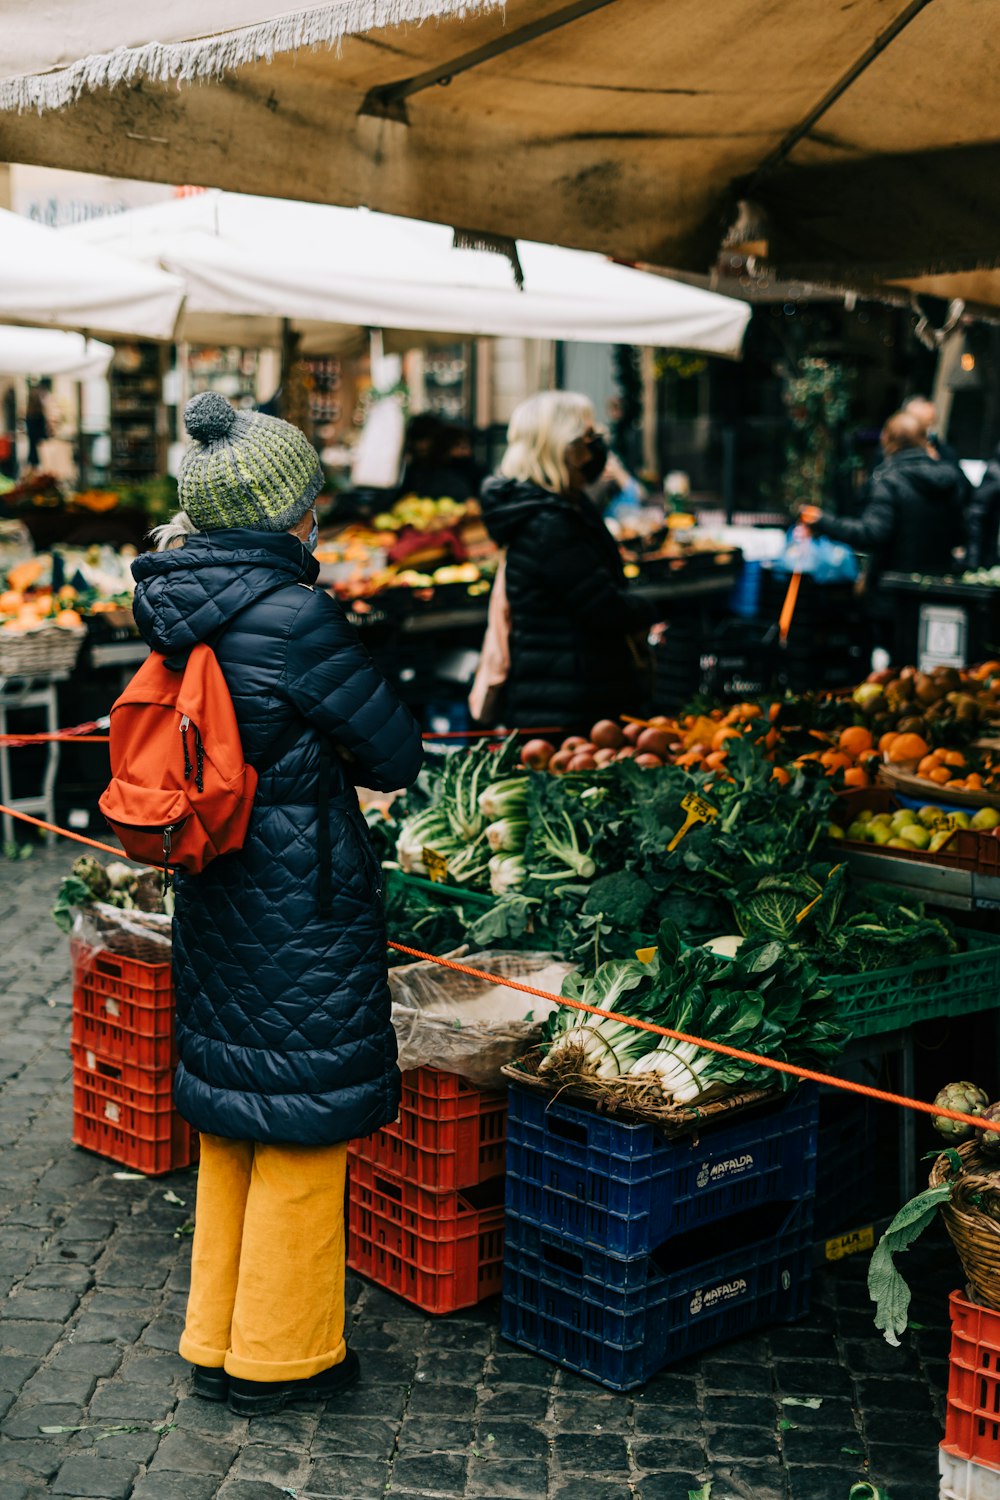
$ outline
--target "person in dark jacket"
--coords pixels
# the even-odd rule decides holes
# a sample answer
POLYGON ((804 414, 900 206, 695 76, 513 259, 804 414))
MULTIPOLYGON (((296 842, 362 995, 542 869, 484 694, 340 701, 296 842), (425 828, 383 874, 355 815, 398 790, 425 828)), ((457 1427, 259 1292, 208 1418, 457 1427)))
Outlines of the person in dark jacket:
POLYGON ((589 727, 595 720, 639 707, 640 689, 631 637, 650 621, 645 604, 628 596, 617 546, 584 490, 604 471, 608 448, 595 430, 593 411, 586 397, 568 392, 544 392, 524 401, 513 413, 499 476, 485 480, 481 493, 483 519, 494 542, 506 551, 505 576, 510 625, 509 642, 510 665, 502 705, 502 719, 511 726, 589 727))
POLYGON ((263 772, 244 847, 214 860, 200 875, 177 875, 173 931, 178 1053, 174 1098, 181 1114, 202 1134, 190 1295, 180 1352, 195 1365, 193 1391, 245 1415, 275 1411, 292 1399, 326 1399, 358 1378, 358 1360, 344 1342, 344 1196, 346 1143, 395 1119, 401 1094, 386 972, 380 872, 353 783, 384 790, 402 788, 416 777, 422 756, 418 726, 375 668, 337 603, 316 586, 314 501, 323 478, 316 454, 301 432, 276 418, 236 411, 217 393, 205 392, 189 401, 184 420, 193 439, 178 476, 182 518, 159 531, 158 550, 136 560, 135 618, 150 647, 177 659, 201 641, 213 645, 233 700, 245 755, 251 765, 280 743, 279 759, 263 772), (321 780, 328 812, 320 829, 321 780))
POLYGON ((803 506, 799 518, 814 533, 846 544, 871 557, 864 582, 869 613, 876 627, 877 644, 885 644, 893 616, 892 604, 878 592, 878 581, 885 571, 939 575, 953 568, 952 551, 964 541, 964 478, 956 467, 928 452, 923 426, 914 414, 902 410, 889 418, 880 436, 884 459, 871 476, 865 507, 860 517, 834 517, 813 506, 803 506))
POLYGON ((998 543, 1000 536, 1000 446, 998 446, 988 464, 978 487, 974 488, 967 510, 967 567, 971 569, 994 567, 1000 559, 998 543))

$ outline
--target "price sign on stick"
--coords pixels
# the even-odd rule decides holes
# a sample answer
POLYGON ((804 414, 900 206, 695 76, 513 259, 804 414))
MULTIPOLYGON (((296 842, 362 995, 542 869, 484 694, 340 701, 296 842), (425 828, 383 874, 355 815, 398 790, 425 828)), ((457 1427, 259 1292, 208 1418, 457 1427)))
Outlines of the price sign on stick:
POLYGON ((689 793, 684 796, 680 804, 686 815, 686 821, 671 840, 667 847, 667 853, 672 852, 695 824, 711 821, 718 816, 718 809, 696 793, 689 793))
POLYGON ((422 858, 430 880, 435 883, 446 883, 448 872, 448 861, 446 857, 431 849, 425 847, 422 851, 422 858))

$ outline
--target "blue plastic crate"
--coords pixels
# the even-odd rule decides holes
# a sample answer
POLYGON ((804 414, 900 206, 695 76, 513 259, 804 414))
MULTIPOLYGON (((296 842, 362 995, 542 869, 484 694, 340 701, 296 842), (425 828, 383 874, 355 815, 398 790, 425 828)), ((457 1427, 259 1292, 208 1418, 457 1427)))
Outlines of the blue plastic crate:
POLYGON ((817 1238, 822 1239, 840 1230, 864 1223, 870 1214, 875 1187, 872 1170, 876 1149, 876 1108, 874 1101, 825 1087, 820 1094, 816 1184, 814 1214, 817 1238))
POLYGON ((509 1340, 614 1390, 626 1390, 642 1384, 666 1365, 768 1323, 791 1321, 805 1314, 809 1305, 813 1231, 811 1199, 795 1204, 773 1204, 738 1215, 719 1232, 698 1231, 667 1243, 654 1255, 624 1263, 507 1215, 501 1333, 509 1340), (705 1255, 722 1241, 725 1252, 705 1255))
POLYGON ((648 1254, 670 1237, 767 1202, 800 1200, 814 1191, 817 1136, 817 1095, 812 1085, 729 1124, 706 1125, 702 1135, 667 1141, 652 1124, 627 1124, 595 1111, 513 1084, 509 1093, 507 1160, 507 1211, 611 1255, 629 1258, 648 1254))

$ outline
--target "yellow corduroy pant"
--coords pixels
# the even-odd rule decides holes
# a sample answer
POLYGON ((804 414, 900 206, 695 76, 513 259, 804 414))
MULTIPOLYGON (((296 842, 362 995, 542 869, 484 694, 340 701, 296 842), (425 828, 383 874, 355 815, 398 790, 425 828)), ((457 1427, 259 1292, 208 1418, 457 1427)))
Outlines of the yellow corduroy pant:
POLYGON ((189 1297, 185 1327, 178 1350, 184 1358, 203 1367, 223 1368, 234 1377, 258 1381, 306 1379, 345 1359, 345 1240, 344 1203, 347 1144, 315 1148, 295 1145, 269 1145, 202 1134, 189 1297))

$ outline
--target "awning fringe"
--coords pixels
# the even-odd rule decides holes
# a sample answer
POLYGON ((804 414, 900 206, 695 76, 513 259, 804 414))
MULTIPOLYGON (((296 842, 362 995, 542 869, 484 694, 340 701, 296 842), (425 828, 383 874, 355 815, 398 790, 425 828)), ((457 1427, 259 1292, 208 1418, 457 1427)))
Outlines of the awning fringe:
POLYGON ((156 42, 87 57, 62 70, 0 80, 0 110, 14 111, 58 109, 77 100, 84 92, 134 83, 139 80, 191 82, 212 78, 248 64, 272 60, 278 54, 303 48, 334 47, 346 37, 369 31, 501 8, 505 0, 336 0, 330 3, 291 13, 266 22, 199 39, 169 44, 156 42))

